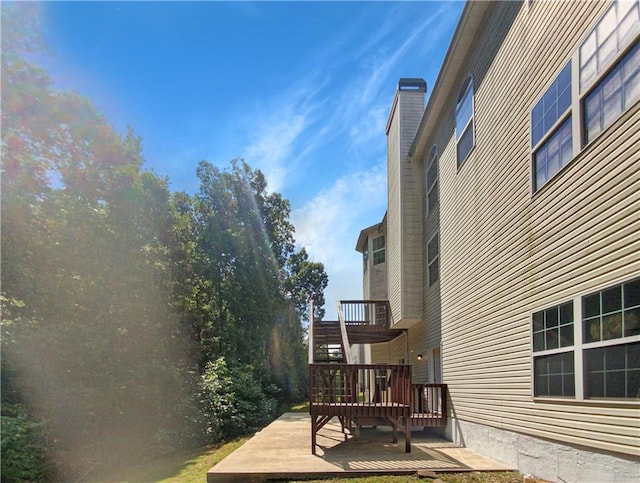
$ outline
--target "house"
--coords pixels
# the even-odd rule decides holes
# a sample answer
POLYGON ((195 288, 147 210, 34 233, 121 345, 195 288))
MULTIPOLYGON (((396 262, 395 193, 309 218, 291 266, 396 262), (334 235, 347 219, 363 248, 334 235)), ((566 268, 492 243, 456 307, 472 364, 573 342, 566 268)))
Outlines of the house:
POLYGON ((640 477, 640 12, 639 1, 561 2, 532 0, 523 2, 467 2, 426 106, 426 84, 420 79, 400 79, 387 123, 388 205, 382 222, 362 230, 356 247, 363 255, 364 299, 387 304, 389 338, 358 349, 360 361, 396 366, 411 365, 411 383, 446 387, 439 423, 444 436, 537 476, 554 481, 637 481, 640 477))

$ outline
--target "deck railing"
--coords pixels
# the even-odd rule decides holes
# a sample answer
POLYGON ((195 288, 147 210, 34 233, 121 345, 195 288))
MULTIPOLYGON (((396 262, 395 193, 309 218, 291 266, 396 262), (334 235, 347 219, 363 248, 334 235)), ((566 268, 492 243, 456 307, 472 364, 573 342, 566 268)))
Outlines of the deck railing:
POLYGON ((346 300, 340 302, 340 304, 346 325, 374 325, 387 330, 391 325, 391 314, 389 302, 386 300, 346 300))
POLYGON ((416 426, 440 426, 446 421, 447 411, 447 401, 446 396, 447 388, 447 384, 413 384, 411 392, 411 411, 412 423, 416 426))
POLYGON ((333 414, 348 416, 357 413, 364 416, 367 408, 378 407, 410 406, 411 384, 411 365, 361 364, 331 364, 310 364, 310 399, 311 405, 344 406, 345 410, 342 414, 333 414))

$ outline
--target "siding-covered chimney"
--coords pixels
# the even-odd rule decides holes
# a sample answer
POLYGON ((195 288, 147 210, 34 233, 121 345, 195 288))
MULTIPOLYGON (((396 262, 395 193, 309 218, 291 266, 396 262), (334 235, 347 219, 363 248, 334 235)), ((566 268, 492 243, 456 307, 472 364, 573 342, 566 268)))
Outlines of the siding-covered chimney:
POLYGON ((387 275, 388 291, 394 325, 399 328, 406 328, 421 320, 422 314, 423 266, 422 193, 423 189, 422 170, 420 163, 410 161, 408 154, 424 111, 426 83, 422 78, 402 78, 399 82, 386 127, 387 141, 387 173, 388 187, 387 238, 387 275))

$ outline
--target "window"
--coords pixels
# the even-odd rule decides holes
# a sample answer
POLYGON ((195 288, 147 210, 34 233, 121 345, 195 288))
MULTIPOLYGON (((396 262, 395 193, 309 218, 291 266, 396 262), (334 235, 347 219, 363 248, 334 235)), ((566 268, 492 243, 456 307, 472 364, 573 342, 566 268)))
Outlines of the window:
POLYGON ((636 44, 601 82, 584 98, 584 125, 585 145, 598 135, 627 109, 640 99, 640 44, 636 44))
POLYGON ((427 195, 427 215, 430 214, 438 203, 438 151, 437 146, 434 145, 431 150, 427 165, 426 179, 427 195))
POLYGON ((541 396, 556 396, 560 397, 565 396, 571 397, 575 396, 575 382, 574 359, 573 351, 563 353, 537 357, 534 362, 534 369, 535 379, 534 394, 536 397, 541 396))
POLYGON ((439 246, 438 233, 436 233, 427 244, 427 252, 428 274, 428 285, 430 286, 434 284, 439 278, 439 246))
POLYGON ((534 191, 539 189, 573 158, 573 145, 570 106, 571 108, 571 61, 562 70, 540 99, 531 112, 531 145, 533 150, 534 182, 534 191))
POLYGON ((459 95, 456 107, 456 136, 457 158, 457 165, 459 169, 475 144, 474 133, 474 124, 473 120, 474 108, 474 94, 473 79, 469 75, 463 85, 459 95))
POLYGON ((556 306, 533 314, 533 337, 534 351, 543 351, 561 348, 573 345, 573 303, 569 302, 562 305, 556 306))
POLYGON ((574 318, 573 301, 535 312, 532 317, 534 364, 534 396, 575 396, 575 386, 574 355, 573 349, 574 337, 574 318))
POLYGON ((540 311, 532 313, 533 391, 534 397, 574 397, 578 399, 615 398, 624 399, 640 399, 640 277, 540 311))
POLYGON ((385 236, 379 236, 381 237, 374 238, 372 244, 373 262, 373 266, 385 262, 385 236))
POLYGON ((550 131, 561 117, 567 112, 571 105, 571 61, 563 69, 532 110, 531 115, 532 137, 532 147, 538 144, 541 139, 550 131))
POLYGON ((640 278, 630 282, 612 287, 583 297, 583 340, 586 349, 584 358, 585 398, 640 398, 640 320, 640 278))
POLYGON ((614 2, 581 45, 579 50, 580 64, 580 89, 583 93, 597 77, 605 72, 609 66, 613 64, 617 56, 629 45, 640 32, 640 14, 638 1, 627 1, 614 2))
POLYGON ((532 186, 535 193, 568 164, 582 148, 592 141, 634 104, 640 100, 640 48, 638 42, 640 31, 640 0, 623 0, 612 2, 568 62, 531 111, 532 186))
MULTIPOLYGON (((369 251, 366 247, 363 252, 363 272, 366 273, 368 269, 369 251)), ((367 246, 368 244, 368 239, 367 241, 367 246)))
POLYGON ((571 125, 571 119, 569 118, 557 129, 551 137, 534 152, 535 180, 535 189, 537 190, 556 174, 564 166, 569 163, 573 156, 571 125))

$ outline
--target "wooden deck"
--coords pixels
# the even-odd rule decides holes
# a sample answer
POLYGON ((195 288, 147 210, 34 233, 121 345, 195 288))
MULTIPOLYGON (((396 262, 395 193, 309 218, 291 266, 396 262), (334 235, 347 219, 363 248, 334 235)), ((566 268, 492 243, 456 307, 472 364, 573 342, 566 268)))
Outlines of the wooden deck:
POLYGON ((312 454, 316 452, 316 433, 335 416, 339 418, 346 440, 348 428, 357 435, 361 425, 385 423, 392 427, 394 442, 397 442, 397 429, 401 429, 405 436, 405 452, 411 452, 411 426, 441 426, 446 424, 446 384, 411 384, 411 365, 365 364, 345 364, 327 363, 325 364, 310 364, 310 412, 312 424, 311 433, 312 454))

